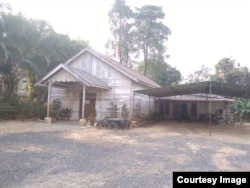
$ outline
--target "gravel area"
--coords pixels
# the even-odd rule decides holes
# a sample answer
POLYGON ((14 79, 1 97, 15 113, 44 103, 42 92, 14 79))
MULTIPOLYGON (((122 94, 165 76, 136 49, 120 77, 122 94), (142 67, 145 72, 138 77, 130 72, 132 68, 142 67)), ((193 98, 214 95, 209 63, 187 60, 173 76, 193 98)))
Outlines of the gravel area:
POLYGON ((0 188, 31 188, 57 188, 66 187, 81 188, 86 187, 123 188, 146 187, 153 188, 172 187, 172 171, 249 171, 250 167, 250 130, 248 126, 244 127, 231 127, 225 126, 208 128, 204 125, 167 122, 156 123, 155 125, 127 130, 100 130, 90 126, 81 127, 75 122, 66 122, 49 125, 42 122, 34 122, 2 121, 0 124, 0 188), (213 136, 208 136, 211 129, 213 136))

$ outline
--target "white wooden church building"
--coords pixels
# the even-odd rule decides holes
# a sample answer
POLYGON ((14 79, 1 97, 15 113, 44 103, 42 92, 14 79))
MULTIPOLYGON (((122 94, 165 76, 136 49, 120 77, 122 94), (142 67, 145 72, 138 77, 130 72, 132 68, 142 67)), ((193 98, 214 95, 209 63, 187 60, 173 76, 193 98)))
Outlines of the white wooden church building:
MULTIPOLYGON (((109 111, 110 103, 116 104, 119 109, 125 104, 127 105, 130 117, 132 116, 134 103, 133 98, 134 91, 138 90, 161 87, 159 85, 150 79, 134 71, 119 63, 113 59, 94 50, 89 48, 86 48, 81 51, 63 64, 61 64, 56 67, 39 81, 36 85, 39 86, 44 86, 48 87, 48 101, 49 105, 54 99, 59 99, 62 103, 62 107, 72 109, 71 120, 87 119, 93 109, 96 109, 96 121, 110 116, 109 111)), ((118 112, 118 116, 120 116, 121 112, 120 109, 118 112)), ((50 116, 48 108, 47 116, 50 116)), ((146 105, 143 109, 149 107, 146 105)))

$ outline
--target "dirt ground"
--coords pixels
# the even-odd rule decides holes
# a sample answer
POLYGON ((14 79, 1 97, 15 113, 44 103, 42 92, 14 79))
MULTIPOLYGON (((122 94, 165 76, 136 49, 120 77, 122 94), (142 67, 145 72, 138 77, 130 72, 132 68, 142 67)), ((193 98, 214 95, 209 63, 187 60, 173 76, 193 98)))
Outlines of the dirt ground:
POLYGON ((123 187, 172 187, 172 171, 249 171, 250 167, 250 124, 230 126, 222 125, 217 126, 204 124, 167 121, 160 122, 128 130, 100 130, 95 127, 89 126, 79 126, 77 122, 58 122, 54 124, 46 124, 43 122, 21 121, 0 121, 0 187, 37 187, 123 187))

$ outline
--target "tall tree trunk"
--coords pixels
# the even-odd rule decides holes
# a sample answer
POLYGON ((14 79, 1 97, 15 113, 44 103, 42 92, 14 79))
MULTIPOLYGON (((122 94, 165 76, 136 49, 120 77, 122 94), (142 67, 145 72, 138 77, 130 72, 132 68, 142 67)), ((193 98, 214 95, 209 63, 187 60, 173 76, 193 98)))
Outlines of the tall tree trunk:
POLYGON ((122 23, 121 18, 121 14, 120 17, 120 21, 119 19, 120 23, 119 22, 120 26, 118 27, 120 27, 119 32, 119 41, 118 46, 119 60, 122 65, 122 60, 121 47, 121 21, 122 23))
POLYGON ((143 75, 147 76, 146 75, 148 66, 148 49, 147 42, 145 42, 144 49, 144 66, 143 75))

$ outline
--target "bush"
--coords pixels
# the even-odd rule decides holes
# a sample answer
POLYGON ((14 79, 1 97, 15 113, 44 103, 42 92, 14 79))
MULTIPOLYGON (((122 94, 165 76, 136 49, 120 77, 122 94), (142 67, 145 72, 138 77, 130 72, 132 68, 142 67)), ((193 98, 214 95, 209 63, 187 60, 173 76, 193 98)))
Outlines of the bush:
POLYGON ((122 112, 121 113, 123 114, 121 114, 124 119, 128 119, 129 115, 129 111, 126 104, 125 103, 122 107, 122 112))

